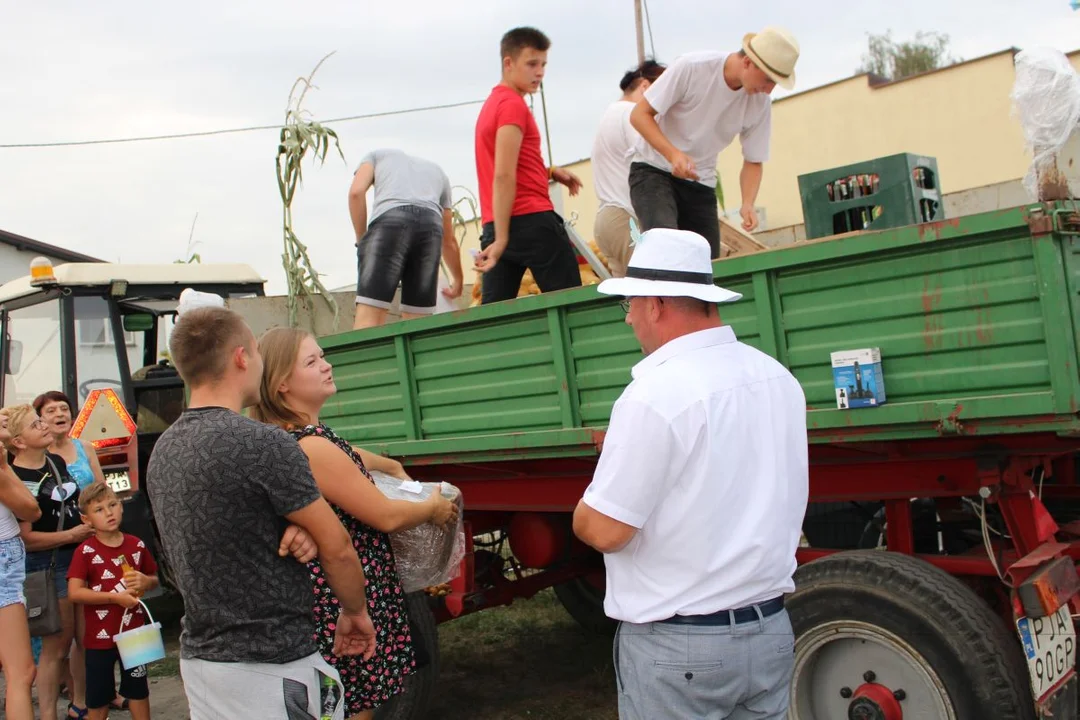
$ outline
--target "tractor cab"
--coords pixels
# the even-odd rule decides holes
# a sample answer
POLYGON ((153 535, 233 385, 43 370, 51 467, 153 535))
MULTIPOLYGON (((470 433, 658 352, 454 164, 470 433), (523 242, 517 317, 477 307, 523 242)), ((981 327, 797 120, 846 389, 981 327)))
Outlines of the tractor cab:
POLYGON ((73 424, 72 434, 93 442, 107 479, 128 503, 138 492, 155 441, 182 412, 186 401, 183 383, 168 358, 167 341, 181 293, 186 287, 217 294, 227 299, 264 295, 264 280, 251 267, 241 264, 161 264, 149 265, 94 263, 51 264, 46 258, 36 258, 31 264, 29 275, 0 285, 0 406, 28 403, 44 391, 61 390, 82 410, 73 424))

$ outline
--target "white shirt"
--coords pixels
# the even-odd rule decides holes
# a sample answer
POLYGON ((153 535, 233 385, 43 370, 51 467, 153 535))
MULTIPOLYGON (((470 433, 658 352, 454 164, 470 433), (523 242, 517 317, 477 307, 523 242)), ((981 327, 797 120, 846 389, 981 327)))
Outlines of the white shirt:
MULTIPOLYGON (((715 188, 717 156, 739 134, 744 159, 750 162, 765 162, 768 158, 771 127, 771 99, 766 93, 750 95, 742 89, 732 91, 723 78, 723 69, 727 54, 713 51, 702 51, 681 56, 645 91, 645 98, 657 112, 657 121, 667 140, 693 160, 701 183, 715 188)), ((634 159, 670 172, 671 164, 640 136, 636 142, 634 159)))
POLYGON ((592 147, 591 166, 593 171, 595 192, 599 201, 599 209, 609 206, 619 207, 633 215, 628 179, 634 142, 639 136, 630 123, 630 114, 636 104, 626 100, 619 100, 608 107, 601 119, 592 147))
POLYGON ((727 326, 685 335, 666 344, 633 367, 633 380, 615 404, 595 475, 583 501, 598 512, 639 529, 623 550, 605 555, 607 586, 604 608, 608 617, 632 623, 654 622, 676 615, 707 614, 762 602, 794 590, 795 556, 808 499, 808 455, 805 396, 800 385, 785 367, 768 355, 738 341, 727 326))
MULTIPOLYGON (((20 536, 20 531, 17 519, 9 508, 0 503, 0 541, 8 540, 20 536)), ((0 452, 6 452, 1 446, 0 452)))

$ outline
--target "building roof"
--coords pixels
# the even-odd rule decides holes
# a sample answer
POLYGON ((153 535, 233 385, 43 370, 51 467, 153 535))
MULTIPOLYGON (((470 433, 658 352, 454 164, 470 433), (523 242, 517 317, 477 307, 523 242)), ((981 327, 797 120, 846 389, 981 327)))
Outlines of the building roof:
MULTIPOLYGON (((54 268, 55 284, 61 286, 107 286, 115 281, 126 281, 129 286, 162 286, 189 287, 231 285, 261 285, 266 282, 253 268, 244 264, 210 264, 188 263, 142 264, 118 264, 95 262, 61 264, 54 268)), ((0 285, 0 303, 42 292, 44 288, 32 286, 28 275, 0 285)))
POLYGON ((4 230, 0 230, 0 243, 14 247, 18 250, 36 253, 63 261, 70 262, 99 263, 104 261, 93 257, 24 237, 4 230))

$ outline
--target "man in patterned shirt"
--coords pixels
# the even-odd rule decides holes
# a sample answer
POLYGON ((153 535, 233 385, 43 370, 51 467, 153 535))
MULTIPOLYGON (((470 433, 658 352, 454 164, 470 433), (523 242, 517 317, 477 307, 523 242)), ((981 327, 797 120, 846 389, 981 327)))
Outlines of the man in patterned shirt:
POLYGON ((337 672, 317 653, 312 588, 306 567, 279 550, 279 539, 288 522, 302 527, 317 544, 321 564, 342 607, 336 626, 335 655, 373 655, 375 633, 367 612, 363 567, 342 524, 318 491, 305 456, 294 439, 279 428, 257 422, 240 413, 259 399, 263 364, 254 335, 239 315, 222 307, 198 307, 181 313, 170 338, 171 359, 190 390, 189 408, 157 441, 148 466, 147 487, 161 534, 163 550, 185 604, 181 642, 181 669, 192 720, 250 717, 343 717, 342 687, 337 672))

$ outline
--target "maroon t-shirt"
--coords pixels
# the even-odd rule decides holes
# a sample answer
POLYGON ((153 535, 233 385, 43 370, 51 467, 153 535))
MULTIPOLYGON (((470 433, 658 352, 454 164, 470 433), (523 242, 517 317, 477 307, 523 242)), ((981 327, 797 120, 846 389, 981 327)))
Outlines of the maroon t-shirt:
MULTIPOLYGON (((128 565, 144 575, 152 576, 157 574, 156 562, 142 541, 136 537, 125 534, 121 545, 115 548, 106 545, 93 536, 83 542, 75 552, 68 571, 67 578, 84 580, 88 589, 96 592, 117 593, 127 590, 123 581, 122 558, 126 558, 128 565)), ((88 649, 111 649, 114 645, 113 636, 119 634, 125 609, 117 604, 88 604, 83 606, 85 625, 84 647, 88 649)), ((123 629, 128 630, 142 626, 146 620, 143 608, 139 606, 128 612, 128 621, 123 629)))
POLYGON ((497 130, 505 125, 515 125, 522 129, 523 136, 517 167, 517 186, 511 216, 554 210, 549 193, 549 174, 541 153, 541 140, 537 124, 523 97, 509 87, 499 85, 494 88, 482 107, 475 127, 475 151, 482 224, 493 222, 493 186, 495 171, 495 147, 497 130))

